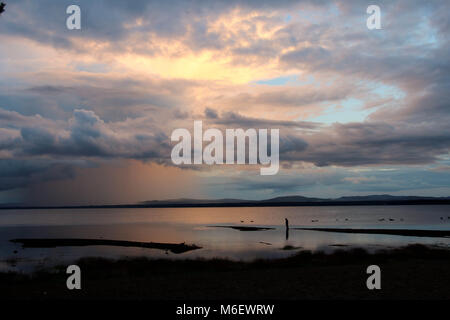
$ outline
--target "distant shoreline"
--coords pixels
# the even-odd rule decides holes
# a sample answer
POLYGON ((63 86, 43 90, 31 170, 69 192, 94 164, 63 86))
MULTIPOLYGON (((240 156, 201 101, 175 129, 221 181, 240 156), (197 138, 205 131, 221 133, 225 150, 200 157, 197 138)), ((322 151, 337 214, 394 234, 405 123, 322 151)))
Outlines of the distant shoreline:
POLYGON ((364 200, 360 201, 307 201, 303 202, 287 201, 273 201, 273 202, 265 200, 259 201, 247 201, 227 203, 212 202, 210 203, 166 203, 162 201, 159 203, 137 204, 109 205, 92 205, 70 206, 0 206, 0 210, 15 210, 19 209, 23 210, 38 209, 95 209, 132 208, 196 208, 247 207, 291 207, 314 206, 375 206, 398 205, 450 205, 450 199, 415 199, 413 200, 376 200, 368 201, 364 200))

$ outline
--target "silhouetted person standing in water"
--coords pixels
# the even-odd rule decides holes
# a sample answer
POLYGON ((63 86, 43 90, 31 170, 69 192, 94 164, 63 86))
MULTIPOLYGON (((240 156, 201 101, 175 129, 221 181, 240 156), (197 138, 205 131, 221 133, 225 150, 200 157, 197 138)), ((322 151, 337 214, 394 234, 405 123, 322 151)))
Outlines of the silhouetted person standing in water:
POLYGON ((289 236, 289 222, 287 218, 285 218, 286 234, 286 240, 288 240, 289 236))

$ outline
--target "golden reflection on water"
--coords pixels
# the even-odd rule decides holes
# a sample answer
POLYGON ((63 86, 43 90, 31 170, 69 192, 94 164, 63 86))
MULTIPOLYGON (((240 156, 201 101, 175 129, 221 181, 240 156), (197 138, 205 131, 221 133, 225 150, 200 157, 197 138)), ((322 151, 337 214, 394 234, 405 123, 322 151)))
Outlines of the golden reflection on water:
POLYGON ((86 256, 103 256, 110 257, 133 256, 167 257, 176 258, 219 257, 243 260, 289 256, 299 250, 331 250, 355 247, 365 247, 373 250, 385 247, 404 245, 411 243, 438 244, 450 247, 450 238, 423 238, 368 234, 352 234, 297 230, 292 228, 299 227, 388 228, 431 229, 450 230, 450 221, 440 219, 441 216, 448 216, 450 206, 362 206, 360 207, 278 207, 256 208, 175 208, 153 209, 88 209, 46 210, 6 210, 0 212, 0 240, 2 244, 0 251, 0 262, 18 258, 24 261, 44 259, 55 261, 86 256), (200 245, 201 249, 177 255, 154 249, 127 248, 99 246, 91 247, 71 247, 44 249, 30 249, 22 250, 8 241, 20 237, 35 238, 77 238, 122 240, 148 242, 186 243, 200 245), (239 231, 225 226, 269 227, 273 230, 257 231, 239 231), (285 225, 285 217, 289 220, 290 230, 287 238, 285 225), (295 250, 281 250, 286 247, 293 247, 295 250), (18 250, 17 255, 13 254, 14 250, 18 250), (380 222, 383 217, 386 221, 380 222))

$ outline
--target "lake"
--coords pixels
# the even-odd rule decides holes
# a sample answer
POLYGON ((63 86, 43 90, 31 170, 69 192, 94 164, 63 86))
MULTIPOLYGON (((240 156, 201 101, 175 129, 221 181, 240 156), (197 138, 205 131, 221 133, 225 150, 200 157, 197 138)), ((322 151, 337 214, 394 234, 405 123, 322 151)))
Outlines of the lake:
POLYGON ((413 243, 417 243, 450 247, 450 238, 436 238, 373 234, 353 234, 292 229, 298 227, 364 228, 389 229, 450 230, 450 205, 405 205, 403 206, 343 206, 220 208, 136 208, 72 209, 0 210, 0 270, 32 271, 37 268, 68 263, 81 257, 94 256, 113 258, 141 256, 180 259, 201 257, 206 258, 218 257, 239 260, 252 260, 258 258, 276 258, 291 255, 299 250, 328 251, 348 248, 361 247, 371 250, 401 246, 413 243), (179 243, 194 244, 203 248, 179 254, 157 249, 126 247, 102 246, 41 248, 24 248, 19 244, 8 241, 17 238, 77 238, 122 240, 146 242, 179 243), (226 226, 243 226, 273 228, 259 231, 240 231, 226 226), (290 228, 288 239, 285 230, 285 217, 289 220, 290 228))

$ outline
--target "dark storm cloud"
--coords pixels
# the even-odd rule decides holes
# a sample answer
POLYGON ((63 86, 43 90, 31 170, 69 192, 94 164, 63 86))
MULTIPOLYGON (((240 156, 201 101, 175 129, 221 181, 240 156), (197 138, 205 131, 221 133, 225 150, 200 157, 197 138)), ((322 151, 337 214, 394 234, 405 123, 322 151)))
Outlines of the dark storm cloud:
POLYGON ((393 164, 423 164, 437 162, 440 156, 450 151, 450 132, 444 126, 430 129, 427 124, 420 124, 398 123, 391 125, 384 123, 366 123, 335 124, 323 131, 304 137, 309 146, 304 152, 294 153, 287 160, 301 160, 314 163, 318 166, 327 166, 331 165, 350 166, 393 164))
POLYGON ((0 191, 18 188, 22 188, 27 187, 33 184, 41 183, 50 180, 57 180, 71 178, 75 177, 75 169, 81 167, 89 165, 85 162, 79 161, 58 161, 46 159, 0 159, 0 191))
MULTIPOLYGON (((85 106, 94 111, 105 120, 113 121, 140 116, 142 113, 154 111, 160 116, 164 110, 175 109, 190 103, 191 97, 190 89, 200 86, 200 82, 177 79, 140 78, 120 77, 112 78, 106 75, 73 75, 67 78, 58 74, 49 74, 41 72, 30 75, 12 90, 7 87, 8 80, 0 80, 6 86, 0 86, 0 108, 8 109, 16 113, 15 117, 20 117, 21 114, 30 116, 39 115, 43 117, 54 119, 65 119, 71 115, 74 109, 85 106)), ((5 110, 0 109, 0 117, 6 117, 5 110)))
POLYGON ((329 101, 338 101, 347 97, 354 89, 345 83, 344 83, 339 87, 331 87, 326 90, 321 90, 316 87, 311 86, 306 89, 295 87, 277 89, 269 88, 265 91, 253 94, 247 93, 239 93, 223 99, 223 103, 234 107, 257 106, 271 106, 279 108, 284 107, 291 107, 300 108, 307 105, 316 104, 329 101))
POLYGON ((0 109, 0 155, 17 158, 27 158, 30 162, 35 157, 38 162, 40 157, 51 157, 48 159, 82 159, 87 157, 108 159, 113 158, 120 158, 150 160, 159 162, 166 161, 170 153, 170 140, 166 133, 152 124, 151 118, 128 119, 120 122, 106 122, 92 111, 80 109, 74 110, 72 117, 66 121, 58 120, 58 121, 46 119, 39 116, 24 116, 14 112, 0 109))
MULTIPOLYGON (((314 129, 320 127, 320 123, 305 121, 291 121, 275 120, 256 118, 249 117, 243 116, 238 113, 229 111, 230 112, 223 112, 220 117, 215 112, 216 116, 213 117, 206 115, 208 119, 209 119, 214 123, 229 127, 233 127, 237 128, 241 127, 246 128, 266 128, 287 127, 309 129, 314 129)), ((211 114, 211 110, 209 113, 211 114)))
POLYGON ((20 144, 21 140, 20 138, 17 130, 10 129, 4 128, 0 128, 0 152, 2 151, 6 151, 13 150, 20 144))
POLYGON ((169 153, 169 138, 162 132, 158 132, 155 127, 151 135, 148 129, 140 133, 132 123, 129 126, 119 127, 106 123, 101 119, 92 111, 76 109, 65 130, 60 131, 39 127, 25 127, 21 129, 22 142, 17 150, 13 151, 20 156, 59 156, 113 158, 126 158, 149 159, 156 160, 166 158, 169 153))
POLYGON ((218 114, 217 111, 211 108, 206 108, 205 110, 205 114, 206 118, 211 119, 216 119, 218 118, 218 114))
MULTIPOLYGON (((109 41, 112 50, 140 50, 140 46, 136 46, 132 49, 123 42, 131 34, 138 34, 139 41, 148 41, 150 46, 145 47, 146 53, 152 54, 160 51, 157 44, 151 45, 152 39, 151 34, 166 38, 186 37, 191 44, 193 48, 201 49, 206 47, 220 49, 223 45, 218 34, 211 33, 206 30, 206 24, 224 13, 229 12, 236 8, 249 11, 257 9, 270 10, 285 8, 290 5, 298 3, 298 1, 246 1, 242 0, 226 1, 210 1, 202 0, 186 1, 182 0, 162 1, 151 1, 137 0, 129 2, 117 0, 99 0, 95 1, 83 0, 76 0, 69 3, 79 5, 82 9, 82 32, 71 33, 65 28, 67 3, 62 1, 46 0, 38 1, 18 0, 10 3, 9 13, 3 17, 2 28, 8 35, 21 36, 58 47, 83 51, 87 49, 75 44, 74 39, 86 38, 109 41), (140 19, 141 24, 134 23, 140 19)), ((315 1, 303 1, 308 4, 315 1)))
MULTIPOLYGON (((438 161, 440 155, 448 153, 450 148, 450 135, 444 124, 429 131, 427 124, 413 124, 405 123, 392 125, 385 123, 360 123, 336 124, 325 127, 308 122, 265 120, 243 117, 238 114, 226 114, 208 120, 225 127, 241 128, 280 128, 280 162, 311 162, 318 166, 351 166, 397 164, 424 164, 438 161)), ((8 115, 10 130, 5 132, 0 143, 1 148, 19 156, 32 156, 120 158, 142 159, 163 162, 169 161, 171 146, 168 131, 157 127, 139 126, 145 119, 137 119, 113 123, 105 122, 92 111, 79 109, 74 111, 73 115, 68 122, 55 122, 52 126, 48 120, 37 117, 26 117, 10 112, 3 113, 8 115), (17 122, 11 121, 14 117, 17 122)))

